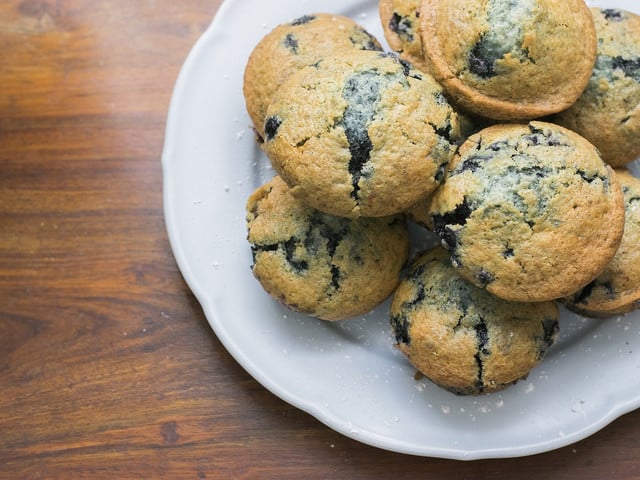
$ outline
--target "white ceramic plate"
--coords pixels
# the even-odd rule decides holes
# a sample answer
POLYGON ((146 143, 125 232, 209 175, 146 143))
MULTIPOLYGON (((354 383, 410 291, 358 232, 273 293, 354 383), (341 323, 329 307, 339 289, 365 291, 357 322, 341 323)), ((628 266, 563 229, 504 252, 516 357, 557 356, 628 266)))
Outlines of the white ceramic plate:
MULTIPOLYGON (((458 397, 430 384, 426 379, 414 380, 414 370, 394 348, 388 321, 388 302, 365 317, 333 324, 294 314, 271 300, 251 275, 251 251, 246 241, 245 202, 251 192, 274 175, 266 158, 255 144, 242 93, 242 79, 245 63, 253 47, 273 27, 308 13, 323 11, 351 16, 385 44, 375 0, 227 0, 220 8, 212 24, 190 53, 177 82, 169 112, 163 157, 165 214, 170 239, 180 270, 202 306, 212 329, 235 359, 260 383, 284 400, 309 413, 333 429, 359 441, 393 451, 418 455, 462 459, 522 456, 558 448, 590 435, 622 414, 640 406, 640 313, 606 321, 588 320, 563 312, 560 338, 540 366, 531 372, 528 378, 502 392, 478 397, 458 397)), ((598 6, 616 6, 640 13, 635 0, 589 2, 598 6)))

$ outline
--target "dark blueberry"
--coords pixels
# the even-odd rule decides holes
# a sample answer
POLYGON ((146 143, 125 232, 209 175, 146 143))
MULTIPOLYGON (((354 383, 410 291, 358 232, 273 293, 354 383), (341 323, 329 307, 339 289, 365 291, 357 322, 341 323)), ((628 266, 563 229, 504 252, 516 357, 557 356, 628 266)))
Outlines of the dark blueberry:
POLYGON ((424 273, 425 270, 428 264, 429 263, 424 263, 415 268, 414 268, 408 273, 406 279, 411 280, 418 282, 424 273))
POLYGON ((448 225, 465 225, 467 220, 472 213, 472 211, 465 196, 462 203, 456 206, 454 210, 445 213, 441 215, 437 214, 432 215, 434 224, 443 226, 448 225))
POLYGON ((580 303, 586 303, 593 292, 596 285, 596 281, 592 281, 592 282, 588 284, 579 291, 573 295, 572 301, 577 304, 580 303))
POLYGON ((408 319, 405 315, 397 315, 391 317, 390 321, 394 334, 396 343, 409 345, 410 343, 409 331, 410 323, 408 319))
POLYGON ((470 71, 482 78, 489 78, 495 76, 496 73, 494 67, 495 61, 502 56, 495 53, 488 49, 481 39, 470 52, 468 60, 470 71))
POLYGON ((305 234, 304 243, 305 248, 309 253, 313 255, 317 254, 321 244, 326 244, 327 255, 333 257, 338 246, 348 233, 348 229, 346 225, 343 221, 330 221, 327 216, 319 212, 315 212, 309 219, 309 226, 305 234))
POLYGON ((539 346, 539 358, 541 358, 545 355, 547 350, 552 346, 555 340, 557 334, 559 330, 559 325, 556 319, 545 319, 542 321, 543 333, 543 337, 540 345, 539 346))
POLYGON ((626 59, 620 56, 618 56, 613 58, 613 68, 620 69, 624 72, 625 76, 632 78, 636 81, 640 83, 640 58, 626 59))
POLYGON ((320 235, 327 240, 327 252, 329 256, 333 257, 340 242, 344 239, 348 232, 347 228, 343 227, 338 230, 332 229, 325 225, 323 226, 325 227, 320 229, 320 235))
POLYGON ((285 257, 290 266, 298 273, 301 273, 309 268, 308 262, 304 260, 296 260, 295 255, 296 248, 299 243, 299 239, 293 237, 283 243, 283 248, 285 252, 285 257))
POLYGON ((287 34, 284 40, 284 46, 292 52, 297 55, 298 53, 298 42, 296 38, 293 34, 289 33, 290 34, 287 34))
POLYGON ((457 143, 457 139, 454 135, 452 126, 449 118, 447 118, 443 126, 437 126, 434 124, 430 123, 430 125, 434 130, 435 133, 449 143, 449 144, 454 145, 457 143))
POLYGON ((298 18, 294 20, 289 24, 292 26, 297 26, 306 24, 316 19, 316 16, 312 15, 305 15, 303 16, 298 18))
POLYGON ((488 346, 489 338, 487 324, 481 319, 474 327, 475 332, 478 340, 478 348, 479 352, 485 355, 490 353, 488 346))
POLYGON ((467 202, 465 198, 461 205, 457 205, 455 210, 442 215, 436 214, 431 215, 434 226, 434 230, 445 246, 452 254, 455 254, 458 245, 457 234, 449 225, 465 225, 468 217, 471 215, 472 211, 467 202))
POLYGON ((535 146, 539 145, 550 146, 570 146, 563 135, 536 127, 531 124, 528 125, 531 135, 524 136, 524 139, 528 141, 529 144, 535 146))
MULTIPOLYGON (((447 225, 442 225, 437 222, 434 226, 434 230, 440 239, 443 245, 447 250, 453 254, 456 252, 458 245, 458 241, 456 232, 447 225)), ((454 266, 459 264, 452 260, 454 266)))
POLYGON ((505 259, 514 257, 514 250, 510 248, 508 248, 503 252, 503 256, 505 259))
POLYGON ((421 282, 418 285, 418 290, 416 295, 415 298, 410 301, 405 303, 403 307, 407 308, 411 308, 416 306, 423 302, 426 297, 426 294, 424 286, 421 282))
POLYGON ((483 269, 481 269, 481 271, 477 274, 476 278, 480 281, 483 286, 489 285, 491 283, 495 281, 495 276, 489 272, 488 272, 483 269))
POLYGON ((478 368, 478 372, 477 379, 475 383, 475 386, 478 392, 483 392, 484 388, 484 378, 483 380, 484 373, 483 368, 484 370, 483 360, 482 356, 489 354, 488 343, 489 339, 487 326, 481 318, 480 322, 474 327, 478 341, 478 351, 474 357, 478 368))
POLYGON ((332 277, 331 281, 331 285, 336 291, 340 289, 340 286, 341 272, 339 267, 335 265, 331 265, 331 273, 332 277))
POLYGON ((497 152, 498 152, 504 149, 510 148, 511 146, 508 141, 502 140, 500 141, 494 142, 488 145, 486 148, 492 151, 497 152))
POLYGON ((276 244, 272 244, 274 245, 253 245, 251 246, 252 258, 253 263, 251 267, 252 269, 255 265, 258 253, 268 251, 277 251, 280 245, 276 244))
POLYGON ((482 162, 490 159, 493 157, 490 155, 475 154, 466 158, 460 163, 455 171, 460 173, 468 170, 474 172, 479 168, 482 162))
POLYGON ((578 169, 576 173, 582 180, 590 184, 596 180, 600 180, 604 185, 608 185, 609 179, 600 175, 596 172, 590 174, 582 170, 578 169))
POLYGON ((619 10, 615 9, 603 9, 602 12, 606 20, 617 22, 621 21, 624 19, 623 12, 619 10))
POLYGON ((252 253, 253 262, 255 265, 257 254, 261 252, 273 252, 283 250, 287 261, 296 272, 300 273, 308 269, 308 263, 303 260, 295 260, 295 251, 299 241, 294 236, 288 240, 274 244, 260 245, 253 245, 251 249, 252 253))
POLYGON ((394 12, 390 20, 388 25, 391 31, 395 33, 406 41, 409 42, 413 42, 414 38, 413 31, 413 25, 411 19, 408 17, 404 17, 396 12, 394 12))
POLYGON ((413 76, 411 74, 413 67, 411 63, 404 59, 398 58, 398 62, 399 62, 403 69, 403 72, 406 77, 411 77, 420 80, 422 80, 422 76, 416 73, 415 72, 413 76))
POLYGON ((358 201, 359 187, 359 182, 363 175, 364 166, 370 159, 370 153, 374 148, 367 129, 375 113, 375 105, 380 101, 381 77, 374 71, 366 71, 355 74, 346 81, 342 95, 348 102, 342 120, 351 156, 348 167, 348 171, 352 176, 353 190, 351 196, 358 201))
POLYGON ((447 164, 443 164, 439 166, 435 176, 434 179, 438 184, 443 182, 443 181, 445 177, 447 164))
POLYGON ((265 129, 264 127, 265 132, 266 140, 269 141, 273 139, 277 133, 279 128, 282 123, 282 119, 275 116, 271 116, 266 119, 265 124, 265 129))

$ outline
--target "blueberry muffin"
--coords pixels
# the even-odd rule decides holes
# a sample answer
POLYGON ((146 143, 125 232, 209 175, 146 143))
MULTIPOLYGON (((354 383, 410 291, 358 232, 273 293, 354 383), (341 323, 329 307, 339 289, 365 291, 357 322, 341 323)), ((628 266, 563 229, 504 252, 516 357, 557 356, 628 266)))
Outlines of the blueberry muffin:
POLYGON ((419 254, 394 293, 391 308, 391 323, 397 346, 416 369, 436 384, 457 394, 480 394, 500 390, 527 376, 531 369, 538 364, 555 341, 559 327, 559 313, 555 302, 525 303, 502 300, 462 279, 448 262, 448 253, 440 247, 419 254))
POLYGON ((315 208, 334 215, 352 217, 366 216, 371 217, 392 215, 406 211, 431 193, 441 182, 445 167, 458 145, 460 137, 458 117, 442 94, 442 89, 429 75, 419 71, 393 53, 360 51, 344 53, 331 59, 326 58, 317 66, 306 67, 290 77, 274 96, 267 111, 264 148, 276 171, 291 188, 294 196, 315 208))
POLYGON ((640 252, 638 248, 640 241, 640 179, 636 178, 627 169, 617 169, 616 174, 622 186, 625 202, 626 219, 622 241, 616 255, 606 268, 597 278, 575 294, 566 299, 565 304, 569 309, 586 316, 603 318, 627 313, 640 308, 640 252))
POLYGON ((368 312, 391 295, 398 283, 409 253, 409 235, 406 222, 402 216, 379 218, 350 219, 328 215, 305 205, 292 196, 286 184, 277 176, 251 194, 247 204, 248 239, 253 253, 252 271, 266 292, 292 310, 326 320, 346 319, 368 312))
POLYGON ((640 156, 640 16, 623 10, 593 8, 592 12, 595 21, 598 43, 596 63, 586 90, 574 105, 559 114, 553 121, 573 130, 585 137, 599 149, 604 160, 614 167, 622 166, 640 156))
POLYGON ((379 14, 385 38, 391 49, 410 62, 417 68, 423 70, 427 70, 422 53, 422 47, 421 38, 419 32, 419 7, 422 0, 379 0, 379 14))
POLYGON ((245 67, 243 89, 247 111, 260 141, 264 136, 263 128, 266 110, 274 93, 285 80, 294 72, 304 67, 315 64, 326 56, 331 56, 336 52, 344 49, 353 50, 382 50, 379 41, 353 20, 347 17, 325 13, 314 13, 296 19, 289 23, 279 25, 262 38, 251 53, 245 67))
POLYGON ((461 147, 449 166, 444 183, 433 195, 429 204, 430 220, 434 230, 450 252, 453 265, 464 278, 499 297, 515 301, 545 301, 570 295, 585 286, 601 273, 615 254, 621 240, 624 226, 624 201, 621 187, 613 169, 602 161, 595 147, 579 135, 565 128, 545 122, 531 122, 527 124, 505 124, 489 127, 470 137, 461 147))
POLYGON ((420 29, 424 59, 430 72, 442 85, 454 104, 482 116, 499 120, 532 119, 564 110, 576 101, 586 86, 595 62, 596 42, 594 23, 590 12, 583 0, 435 0, 422 0, 420 7, 420 29))

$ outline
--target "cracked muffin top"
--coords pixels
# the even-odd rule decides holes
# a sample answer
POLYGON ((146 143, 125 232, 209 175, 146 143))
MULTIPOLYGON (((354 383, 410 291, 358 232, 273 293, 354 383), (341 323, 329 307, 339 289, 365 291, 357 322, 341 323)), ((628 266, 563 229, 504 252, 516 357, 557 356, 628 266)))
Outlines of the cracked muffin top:
POLYGON ((300 17, 292 21, 277 26, 261 39, 249 56, 244 72, 243 91, 247 110, 260 141, 264 135, 263 129, 266 110, 275 92, 291 74, 306 66, 314 64, 326 56, 332 56, 336 52, 344 49, 355 50, 383 50, 378 40, 352 19, 344 16, 325 13, 315 13, 300 17))
POLYGON ((622 166, 640 156, 640 16, 624 10, 592 8, 598 40, 596 63, 587 87, 575 104, 555 117, 554 121, 575 131, 586 138, 598 148, 606 162, 615 167, 622 166))
POLYGON ((461 136, 458 117, 445 98, 440 87, 431 76, 415 69, 395 54, 369 51, 342 54, 297 72, 279 89, 267 111, 264 148, 276 171, 291 188, 293 195, 315 208, 331 214, 350 217, 368 217, 385 216, 406 211, 431 193, 441 182, 447 162, 452 158, 461 136))
POLYGON ((390 295, 400 281, 400 273, 409 256, 409 234, 406 222, 402 216, 351 219, 329 215, 307 206, 295 199, 284 182, 277 176, 253 192, 246 204, 248 237, 253 256, 252 272, 266 292, 292 310, 326 320, 347 319, 370 311, 390 295))
POLYGON ((555 302, 527 303, 502 300, 462 279, 451 265, 446 251, 439 246, 420 254, 413 262, 394 294, 391 306, 391 324, 397 347, 404 353, 415 368, 436 384, 457 394, 480 394, 500 390, 526 376, 543 358, 555 341, 559 328, 558 321, 559 313, 555 302))
POLYGON ((602 161, 596 149, 586 140, 568 129, 545 122, 531 122, 527 124, 506 124, 489 127, 470 137, 461 147, 449 166, 444 182, 431 198, 429 216, 434 230, 450 252, 452 263, 460 274, 469 281, 502 298, 517 301, 544 301, 570 295, 586 285, 600 274, 616 253, 624 228, 624 203, 622 190, 613 169, 602 161))
POLYGON ((596 39, 594 24, 590 11, 583 0, 566 0, 561 2, 554 0, 422 0, 420 7, 420 28, 424 58, 428 66, 428 71, 442 84, 454 103, 476 114, 499 120, 530 119, 558 112, 574 103, 586 86, 595 61, 596 39))
POLYGON ((640 243, 640 179, 636 178, 627 169, 617 169, 616 174, 622 187, 625 203, 625 225, 622 241, 614 257, 603 272, 593 281, 576 293, 565 300, 565 305, 570 309, 580 314, 592 317, 604 318, 623 314, 640 308, 640 253, 637 248, 640 243))

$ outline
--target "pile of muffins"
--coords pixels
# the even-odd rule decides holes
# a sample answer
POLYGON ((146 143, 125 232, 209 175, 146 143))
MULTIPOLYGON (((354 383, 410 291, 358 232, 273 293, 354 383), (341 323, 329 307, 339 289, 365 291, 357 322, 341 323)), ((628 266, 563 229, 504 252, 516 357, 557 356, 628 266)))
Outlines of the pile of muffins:
POLYGON ((252 273, 270 295, 293 310, 328 321, 350 319, 370 311, 391 296, 390 323, 396 345, 418 371, 438 385, 457 394, 479 394, 499 390, 523 378, 541 361, 558 336, 559 304, 584 316, 607 318, 640 308, 640 263, 637 246, 640 230, 640 181, 624 167, 640 155, 640 16, 621 10, 590 8, 581 0, 379 0, 380 17, 390 52, 351 18, 316 12, 277 26, 256 45, 245 66, 243 92, 257 140, 277 175, 251 194, 247 202, 247 237, 253 254, 252 273), (440 240, 440 246, 411 255, 410 221, 440 240))

